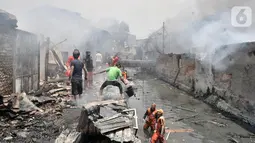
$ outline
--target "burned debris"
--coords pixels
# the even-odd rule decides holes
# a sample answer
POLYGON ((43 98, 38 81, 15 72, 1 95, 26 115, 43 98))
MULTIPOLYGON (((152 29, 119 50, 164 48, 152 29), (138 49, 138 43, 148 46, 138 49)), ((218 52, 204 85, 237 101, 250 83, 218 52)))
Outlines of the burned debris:
POLYGON ((43 140, 50 141, 61 133, 61 116, 64 109, 71 107, 68 92, 69 88, 65 86, 61 83, 44 83, 38 91, 32 92, 27 94, 24 92, 19 94, 3 95, 0 96, 0 108, 1 112, 0 121, 0 129, 4 131, 0 133, 2 141, 8 141, 13 140, 23 142, 40 142, 43 140))
POLYGON ((81 112, 80 118, 77 127, 77 131, 81 132, 81 137, 79 142, 85 142, 90 141, 107 143, 114 142, 118 143, 122 142, 131 143, 140 143, 141 141, 136 137, 137 127, 137 120, 135 111, 130 113, 127 109, 127 104, 122 100, 117 101, 115 100, 105 100, 107 101, 92 102, 85 106, 81 112))

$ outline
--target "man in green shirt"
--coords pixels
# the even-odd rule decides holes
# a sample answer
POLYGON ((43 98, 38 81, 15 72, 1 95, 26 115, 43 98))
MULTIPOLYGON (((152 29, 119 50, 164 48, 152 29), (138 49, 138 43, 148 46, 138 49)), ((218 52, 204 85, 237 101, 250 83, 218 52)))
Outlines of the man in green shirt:
POLYGON ((120 69, 121 67, 120 63, 117 63, 116 66, 114 66, 110 67, 105 70, 102 71, 98 73, 95 73, 94 75, 106 72, 107 74, 107 80, 101 85, 100 90, 100 96, 102 96, 103 90, 103 89, 109 85, 116 86, 118 87, 122 98, 123 98, 123 90, 122 86, 117 80, 119 77, 123 83, 125 83, 123 77, 122 78, 122 73, 120 69))

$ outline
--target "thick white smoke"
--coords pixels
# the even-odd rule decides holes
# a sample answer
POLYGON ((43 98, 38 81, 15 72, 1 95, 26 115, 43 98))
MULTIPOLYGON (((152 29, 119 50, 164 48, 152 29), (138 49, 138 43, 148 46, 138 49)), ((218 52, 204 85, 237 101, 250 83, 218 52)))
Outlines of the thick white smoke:
POLYGON ((212 64, 215 68, 219 70, 223 70, 229 66, 225 63, 222 62, 222 60, 235 51, 242 47, 238 46, 234 46, 230 48, 223 50, 216 55, 214 53, 223 47, 221 46, 236 43, 241 43, 246 42, 255 41, 255 35, 254 24, 248 28, 236 28, 232 26, 231 21, 231 8, 234 6, 249 6, 253 8, 255 2, 249 0, 245 1, 237 0, 214 1, 208 0, 196 0, 196 2, 191 3, 187 3, 192 5, 193 9, 183 9, 176 17, 169 19, 166 23, 166 29, 171 38, 167 43, 170 48, 166 50, 170 53, 192 53, 201 56, 197 56, 203 63, 208 64, 212 64), (209 59, 210 56, 214 56, 214 60, 209 59))
POLYGON ((62 9, 61 9, 47 5, 43 6, 41 6, 27 12, 22 15, 23 16, 18 17, 19 25, 19 27, 27 31, 38 34, 42 34, 51 38, 52 41, 56 43, 65 40, 63 39, 67 39, 66 43, 73 44, 69 46, 77 45, 82 39, 86 34, 88 34, 92 27, 89 20, 82 18, 80 14, 62 9))
POLYGON ((78 48, 82 51, 89 50, 93 53, 97 50, 104 52, 112 48, 110 36, 112 35, 108 32, 115 32, 119 30, 119 24, 120 22, 114 19, 99 19, 99 21, 93 22, 90 20, 82 17, 81 14, 71 11, 63 9, 48 5, 43 5, 45 6, 40 6, 29 11, 23 14, 18 17, 19 24, 19 28, 33 33, 40 34, 44 35, 46 37, 50 37, 51 41, 55 44, 66 39, 67 39, 61 46, 61 50, 71 52, 74 48, 78 48))

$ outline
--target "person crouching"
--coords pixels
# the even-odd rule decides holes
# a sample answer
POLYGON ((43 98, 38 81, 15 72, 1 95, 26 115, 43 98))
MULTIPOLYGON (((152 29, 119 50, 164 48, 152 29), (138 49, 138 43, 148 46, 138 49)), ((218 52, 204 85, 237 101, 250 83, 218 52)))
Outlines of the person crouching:
POLYGON ((121 83, 117 81, 120 78, 122 82, 126 85, 127 84, 124 79, 123 80, 121 69, 120 71, 121 66, 120 63, 117 63, 116 66, 114 66, 110 67, 105 70, 102 71, 98 73, 94 73, 94 75, 106 72, 107 74, 107 80, 101 85, 100 90, 100 97, 102 96, 103 90, 106 87, 110 85, 115 86, 117 86, 119 88, 121 99, 124 99, 123 93, 123 89, 121 83))

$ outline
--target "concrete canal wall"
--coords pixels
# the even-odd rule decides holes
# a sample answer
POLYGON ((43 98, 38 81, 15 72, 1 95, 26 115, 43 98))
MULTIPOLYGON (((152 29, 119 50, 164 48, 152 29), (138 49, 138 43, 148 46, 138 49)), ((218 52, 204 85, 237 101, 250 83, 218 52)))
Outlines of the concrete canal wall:
MULTIPOLYGON (((243 43, 232 45, 225 46, 224 49, 235 47, 239 47, 236 51, 228 55, 228 56, 221 60, 221 64, 227 65, 225 69, 218 70, 213 64, 206 64, 199 60, 194 56, 186 54, 168 54, 159 56, 157 60, 156 69, 156 73, 159 78, 175 86, 180 89, 185 91, 193 95, 197 98, 199 98, 225 112, 226 112, 240 120, 254 127, 255 123, 254 119, 255 108, 255 89, 254 91, 255 83, 255 43, 243 43)), ((215 55, 211 57, 211 60, 215 60, 219 52, 224 52, 224 50, 215 53, 215 55)))

